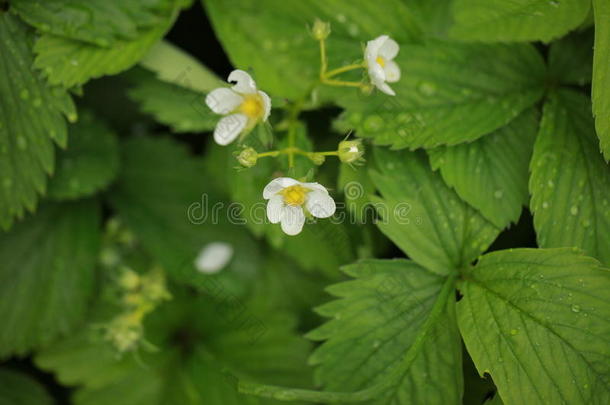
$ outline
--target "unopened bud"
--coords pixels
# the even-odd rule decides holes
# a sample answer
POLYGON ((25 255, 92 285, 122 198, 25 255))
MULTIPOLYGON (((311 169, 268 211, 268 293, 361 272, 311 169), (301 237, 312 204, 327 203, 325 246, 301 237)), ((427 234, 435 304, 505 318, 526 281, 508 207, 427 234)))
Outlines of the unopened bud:
POLYGON ((247 167, 252 167, 256 165, 258 157, 258 153, 253 148, 249 147, 242 150, 237 157, 237 159, 242 166, 247 167))
POLYGON ((338 156, 342 163, 356 163, 361 160, 364 154, 364 147, 361 140, 357 139, 355 140, 343 141, 339 143, 338 148, 338 156))
POLYGON ((324 155, 317 153, 313 153, 309 154, 309 157, 312 162, 317 165, 322 165, 325 161, 326 157, 324 155))
POLYGON ((312 34, 314 38, 318 41, 321 41, 326 39, 329 35, 331 31, 330 24, 322 21, 321 20, 316 18, 313 25, 312 30, 312 34))

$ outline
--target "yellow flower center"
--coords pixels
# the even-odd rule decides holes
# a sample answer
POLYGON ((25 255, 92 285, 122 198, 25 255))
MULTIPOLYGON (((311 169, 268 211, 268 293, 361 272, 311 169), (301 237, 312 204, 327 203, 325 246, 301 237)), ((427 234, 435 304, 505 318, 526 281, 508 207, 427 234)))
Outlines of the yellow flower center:
POLYGON ((380 56, 379 55, 376 59, 376 61, 381 67, 385 67, 386 62, 384 58, 380 56))
POLYGON ((310 190, 302 186, 297 184, 289 187, 286 187, 278 193, 283 196, 284 201, 287 205, 296 206, 300 206, 304 204, 306 195, 310 190))
POLYGON ((264 114, 264 103, 261 96, 258 94, 247 94, 242 96, 245 98, 239 108, 239 112, 243 113, 251 119, 257 119, 261 118, 264 114))

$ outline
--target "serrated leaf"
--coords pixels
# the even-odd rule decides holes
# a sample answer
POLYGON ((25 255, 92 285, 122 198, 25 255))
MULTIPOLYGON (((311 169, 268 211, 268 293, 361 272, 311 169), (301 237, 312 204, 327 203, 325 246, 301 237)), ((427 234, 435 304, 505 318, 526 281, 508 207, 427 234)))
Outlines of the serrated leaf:
POLYGON ((488 41, 534 41, 539 40, 547 42, 564 35, 571 30, 579 26, 588 15, 590 4, 589 0, 514 0, 510 1, 498 0, 455 0, 453 7, 455 24, 450 31, 452 37, 464 40, 488 41))
POLYGON ((138 137, 126 140, 121 146, 122 160, 120 177, 109 195, 110 201, 118 214, 133 231, 151 256, 157 260, 174 280, 198 286, 203 286, 212 277, 230 277, 233 273, 249 278, 256 272, 259 260, 259 250, 243 227, 234 208, 228 203, 218 198, 213 188, 206 186, 206 175, 201 161, 191 156, 183 146, 167 138, 138 137), (195 269, 194 262, 201 249, 209 243, 218 241, 231 244, 234 250, 234 258, 220 274, 211 276, 198 273, 195 269))
POLYGON ((219 290, 217 300, 173 291, 174 298, 147 317, 145 328, 149 341, 161 350, 139 353, 140 360, 133 355, 126 355, 120 358, 111 346, 92 333, 91 325, 73 336, 57 343, 37 355, 36 362, 39 367, 55 373, 59 381, 67 385, 80 385, 74 396, 75 405, 105 405, 124 403, 132 405, 159 404, 261 405, 269 402, 239 395, 232 383, 235 374, 262 381, 279 381, 286 384, 302 385, 308 381, 308 370, 304 367, 309 344, 294 333, 295 319, 275 308, 263 310, 250 300, 241 302, 219 290))
POLYGON ((76 119, 76 114, 70 96, 60 89, 49 87, 32 68, 34 57, 31 47, 34 37, 33 32, 15 17, 4 12, 0 14, 0 54, 5 55, 0 61, 0 93, 3 97, 0 101, 0 228, 8 229, 15 217, 22 217, 26 209, 33 211, 37 203, 39 194, 46 190, 46 175, 54 170, 54 142, 65 146, 67 137, 66 124, 63 115, 76 119))
POLYGON ((607 304, 610 287, 610 271, 591 258, 582 255, 571 249, 519 249, 495 252, 484 256, 475 267, 468 270, 460 287, 463 297, 457 306, 459 327, 466 346, 481 375, 486 372, 491 375, 505 404, 607 404, 610 400, 610 309, 607 304))
POLYGON ((610 83, 610 65, 608 62, 610 59, 610 5, 607 1, 601 0, 593 0, 593 5, 595 21, 595 34, 592 88, 593 111, 595 118, 596 131, 600 141, 600 147, 606 160, 610 160, 610 97, 609 93, 610 83))
POLYGON ((577 85, 582 86, 591 82, 593 58, 593 34, 592 30, 586 30, 581 32, 575 32, 559 40, 552 43, 549 49, 548 64, 548 74, 551 80, 570 85, 577 85))
POLYGON ((169 42, 162 40, 153 46, 140 62, 140 65, 156 73, 159 79, 201 93, 206 93, 218 87, 225 87, 227 84, 219 79, 214 73, 192 56, 169 42))
POLYGON ((52 398, 41 384, 26 374, 3 367, 0 371, 0 404, 5 405, 52 405, 54 402, 52 398))
POLYGON ((381 145, 390 145, 394 148, 426 148, 470 142, 505 125, 542 97, 544 82, 544 64, 539 54, 529 45, 504 45, 460 44, 437 41, 429 41, 422 44, 402 44, 396 60, 402 71, 401 80, 391 84, 397 95, 392 97, 379 93, 369 97, 363 96, 355 97, 352 92, 346 91, 344 97, 338 100, 346 110, 341 119, 357 131, 357 136, 373 138, 374 143, 381 145))
POLYGON ((138 35, 138 30, 155 24, 162 18, 157 14, 167 0, 141 0, 136 2, 119 0, 89 0, 85 2, 74 0, 12 0, 10 9, 14 11, 25 21, 43 32, 77 40, 84 41, 100 46, 109 46, 117 39, 135 39, 138 35))
POLYGON ((61 335, 68 333, 83 318, 93 289, 94 268, 98 253, 100 212, 97 204, 91 201, 46 205, 40 208, 37 214, 18 224, 10 232, 0 234, 0 279, 0 317, 4 326, 0 329, 0 358, 12 354, 23 355, 61 335))
POLYGON ((140 105, 142 111, 152 115, 157 121, 170 127, 174 132, 200 132, 213 130, 220 117, 212 112, 205 103, 205 95, 201 93, 170 83, 156 79, 153 75, 142 70, 137 76, 133 76, 131 80, 135 85, 129 92, 129 96, 140 105))
POLYGON ((539 132, 535 146, 530 169, 531 175, 529 186, 532 197, 530 205, 534 216, 534 224, 537 232, 539 247, 578 247, 606 264, 610 264, 610 179, 610 169, 599 152, 594 132, 594 124, 590 112, 590 105, 586 96, 570 90, 562 90, 551 94, 545 105, 539 132))
POLYGON ((273 0, 233 0, 225 1, 203 0, 204 4, 216 33, 234 66, 244 69, 250 68, 254 71, 259 88, 278 96, 295 99, 304 97, 318 78, 320 64, 318 43, 311 36, 308 29, 317 18, 332 23, 332 32, 327 42, 330 68, 364 58, 360 43, 388 33, 399 41, 411 41, 420 37, 419 26, 409 7, 398 0, 386 0, 383 7, 367 2, 359 2, 311 0, 288 2, 273 0))
POLYGON ((57 168, 49 183, 48 195, 52 198, 59 200, 80 198, 91 195, 107 187, 114 179, 118 171, 119 160, 118 143, 116 135, 102 122, 89 111, 81 111, 80 118, 78 122, 70 127, 70 139, 67 149, 59 152, 57 168))
POLYGON ((460 197, 478 210, 491 222, 499 228, 505 228, 509 223, 518 221, 523 206, 529 202, 528 183, 528 168, 538 127, 538 115, 535 110, 529 109, 506 126, 471 143, 439 148, 429 151, 431 163, 434 170, 439 170, 447 184, 454 188, 460 197))
POLYGON ((456 193, 445 184, 439 174, 432 171, 423 152, 395 152, 375 147, 375 160, 378 169, 371 172, 372 179, 383 198, 372 197, 372 201, 381 218, 377 223, 381 231, 387 236, 404 252, 417 263, 438 274, 448 274, 471 262, 491 244, 500 230, 484 218, 474 209, 460 199, 456 193))
POLYGON ((148 51, 170 28, 178 12, 181 0, 173 0, 164 7, 163 12, 164 18, 158 24, 140 31, 137 37, 133 39, 120 39, 114 42, 111 47, 101 47, 88 43, 51 34, 43 34, 36 42, 34 49, 36 53, 35 66, 43 71, 50 83, 63 86, 67 88, 81 85, 93 78, 120 73, 137 63, 148 51))
POLYGON ((324 341, 311 356, 310 362, 317 366, 315 377, 317 383, 332 391, 355 391, 384 382, 400 368, 402 375, 381 395, 369 403, 382 404, 422 403, 431 404, 459 403, 462 394, 461 345, 455 321, 455 308, 452 284, 446 286, 447 280, 407 260, 366 260, 343 268, 354 280, 330 286, 329 291, 339 298, 318 308, 318 312, 327 317, 334 318, 307 335, 312 339, 324 341), (413 359, 409 367, 405 369, 402 361, 410 355, 413 359))

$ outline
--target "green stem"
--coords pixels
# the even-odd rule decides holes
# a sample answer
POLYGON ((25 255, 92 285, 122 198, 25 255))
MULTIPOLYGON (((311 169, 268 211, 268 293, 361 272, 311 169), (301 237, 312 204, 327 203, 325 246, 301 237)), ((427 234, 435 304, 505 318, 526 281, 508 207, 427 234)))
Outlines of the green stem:
POLYGON ((387 390, 394 385, 399 383, 399 379, 407 372, 418 355, 430 331, 446 307, 447 301, 454 290, 454 284, 457 274, 451 274, 446 280, 436 300, 428 317, 399 365, 381 382, 363 390, 351 392, 329 392, 301 389, 294 389, 241 381, 237 381, 237 388, 240 393, 248 394, 272 399, 288 401, 307 401, 321 403, 357 402, 377 399, 387 390))
POLYGON ((321 83, 333 86, 348 87, 357 87, 362 88, 364 87, 362 83, 358 82, 354 82, 337 80, 323 78, 322 80, 321 78, 321 83))
POLYGON ((360 63, 358 64, 347 65, 327 72, 322 76, 321 77, 325 79, 338 75, 338 74, 357 69, 363 68, 364 64, 360 63))
POLYGON ((330 156, 338 156, 338 151, 328 151, 324 152, 314 152, 319 155, 330 156))
POLYGON ((327 60, 326 55, 325 40, 323 39, 319 41, 320 47, 320 56, 321 60, 320 73, 320 78, 323 78, 325 75, 327 67, 327 60))

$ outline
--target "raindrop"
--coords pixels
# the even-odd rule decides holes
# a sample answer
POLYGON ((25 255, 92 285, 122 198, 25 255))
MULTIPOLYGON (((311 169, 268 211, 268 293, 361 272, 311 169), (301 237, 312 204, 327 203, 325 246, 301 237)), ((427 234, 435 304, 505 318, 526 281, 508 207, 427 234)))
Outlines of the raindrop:
POLYGON ((339 22, 344 23, 348 20, 347 19, 344 14, 338 14, 336 17, 339 22))
POLYGON ((499 189, 494 192, 494 198, 499 199, 501 199, 503 196, 503 190, 499 189))
POLYGON ((511 329, 510 334, 513 335, 513 336, 518 334, 520 332, 516 329, 511 329))
POLYGON ((418 87, 419 92, 425 96, 431 96, 435 94, 436 92, 436 85, 433 83, 424 81, 419 84, 418 87))
POLYGON ((570 213, 573 215, 577 215, 578 213, 578 207, 576 206, 572 206, 570 209, 570 213))
POLYGON ((21 99, 26 100, 29 98, 29 91, 27 89, 23 89, 22 91, 21 89, 20 95, 19 93, 21 99))
POLYGON ((560 3, 559 0, 549 0, 549 4, 554 7, 559 7, 560 3))
POLYGON ((17 137, 17 147, 22 150, 25 150, 27 147, 27 142, 26 138, 20 135, 20 136, 17 137))
POLYGON ((373 343, 373 348, 378 348, 380 346, 380 342, 379 340, 375 340, 373 343))
POLYGON ((553 188, 554 187, 554 183, 553 180, 549 180, 548 182, 548 186, 549 188, 553 188))
POLYGON ((582 225, 584 228, 588 228, 591 224, 592 223, 588 220, 584 220, 582 224, 582 225))
POLYGON ((571 308, 572 312, 579 313, 581 309, 579 305, 574 304, 571 308))
POLYGON ((543 202, 542 204, 542 208, 545 209, 547 209, 549 206, 548 202, 543 202))

